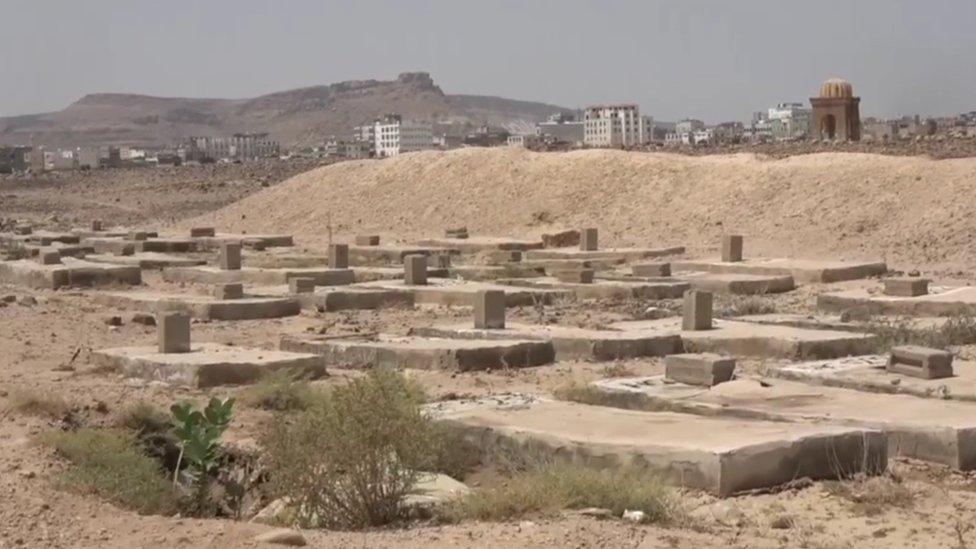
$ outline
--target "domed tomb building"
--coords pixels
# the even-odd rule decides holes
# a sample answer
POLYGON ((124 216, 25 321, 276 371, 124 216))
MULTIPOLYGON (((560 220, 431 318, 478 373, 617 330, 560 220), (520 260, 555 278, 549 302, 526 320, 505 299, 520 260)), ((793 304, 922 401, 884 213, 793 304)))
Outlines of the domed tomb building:
POLYGON ((832 78, 827 80, 821 85, 819 97, 810 98, 812 113, 810 129, 810 136, 814 139, 824 139, 848 141, 860 141, 860 125, 859 106, 860 98, 854 96, 852 85, 844 79, 832 78))

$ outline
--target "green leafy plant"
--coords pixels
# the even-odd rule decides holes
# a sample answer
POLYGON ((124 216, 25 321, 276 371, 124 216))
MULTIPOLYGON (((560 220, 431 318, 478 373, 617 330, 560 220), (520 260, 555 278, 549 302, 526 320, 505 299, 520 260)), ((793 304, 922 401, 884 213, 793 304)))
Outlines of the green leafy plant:
POLYGON ((180 448, 180 454, 174 474, 174 484, 178 482, 181 465, 185 461, 187 466, 185 471, 194 485, 193 500, 197 507, 197 513, 205 513, 210 497, 210 482, 211 476, 219 465, 219 441, 231 421, 234 398, 228 398, 223 400, 213 397, 201 413, 192 403, 186 402, 171 406, 173 430, 180 448))

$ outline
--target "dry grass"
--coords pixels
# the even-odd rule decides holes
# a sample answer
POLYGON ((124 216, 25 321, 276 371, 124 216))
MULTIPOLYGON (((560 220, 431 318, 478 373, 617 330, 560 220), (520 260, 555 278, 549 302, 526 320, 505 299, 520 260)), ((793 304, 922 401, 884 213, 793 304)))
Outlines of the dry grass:
POLYGON ((914 495, 897 476, 887 475, 868 477, 863 475, 859 475, 850 480, 825 482, 823 486, 826 491, 832 495, 849 501, 856 513, 867 516, 874 516, 882 513, 888 508, 894 507, 901 508, 910 508, 914 503, 914 495))
POLYGON ((178 496, 157 462, 144 454, 133 436, 119 431, 86 428, 71 432, 52 432, 43 436, 42 441, 48 444, 62 457, 71 464, 57 479, 58 486, 66 490, 83 495, 95 495, 123 508, 146 514, 173 514, 178 508, 178 496))
POLYGON ((463 497, 442 509, 441 516, 446 520, 454 522, 466 519, 489 521, 504 521, 529 516, 550 516, 563 510, 593 507, 609 509, 615 516, 620 516, 626 510, 639 510, 645 512, 645 522, 658 523, 672 520, 681 513, 678 499, 672 491, 665 486, 659 477, 643 469, 601 470, 568 463, 559 462, 546 464, 536 469, 516 474, 501 484, 480 490, 463 497))
POLYGON ((10 393, 10 408, 18 413, 52 419, 62 419, 71 412, 72 406, 65 399, 58 395, 46 394, 31 390, 21 390, 10 393))
POLYGON ((605 406, 610 406, 610 400, 606 392, 602 391, 590 384, 577 381, 572 381, 557 388, 553 391, 553 395, 556 399, 590 405, 605 406))
POLYGON ((867 323, 865 330, 878 337, 878 352, 888 352, 894 347, 902 345, 919 345, 925 347, 940 349, 947 349, 951 346, 972 344, 976 342, 976 314, 970 312, 965 314, 949 317, 940 327, 919 327, 914 319, 907 317, 874 317, 867 323))
POLYGON ((273 411, 281 412, 306 410, 313 405, 317 398, 322 398, 323 391, 317 391, 310 386, 304 376, 299 373, 284 369, 265 375, 256 383, 243 390, 239 396, 240 402, 246 406, 273 411))
POLYGON ((726 318, 750 315, 769 314, 777 312, 777 308, 775 303, 762 295, 720 295, 716 297, 715 310, 717 316, 726 318))
POLYGON ((170 423, 170 419, 167 413, 150 402, 143 400, 139 400, 123 409, 116 420, 116 424, 120 427, 131 430, 139 434, 160 432, 166 430, 170 423))

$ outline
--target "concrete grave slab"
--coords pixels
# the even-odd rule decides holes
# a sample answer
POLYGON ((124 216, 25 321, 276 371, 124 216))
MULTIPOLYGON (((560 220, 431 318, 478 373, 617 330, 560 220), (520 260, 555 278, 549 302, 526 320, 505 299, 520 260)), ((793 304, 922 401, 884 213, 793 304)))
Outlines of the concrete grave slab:
POLYGON ((324 356, 329 364, 358 368, 367 366, 409 369, 429 369, 466 371, 540 366, 554 362, 554 352, 552 344, 546 341, 512 340, 473 340, 434 338, 411 336, 378 335, 373 338, 355 337, 334 337, 303 334, 283 336, 279 347, 283 350, 314 353, 324 356))
POLYGON ((886 438, 880 431, 861 427, 746 420, 667 412, 647 412, 536 399, 510 395, 476 400, 443 402, 431 407, 433 417, 460 429, 466 439, 487 451, 499 448, 523 448, 550 453, 554 456, 603 467, 610 467, 638 463, 660 471, 673 482, 682 486, 705 490, 722 497, 749 490, 775 487, 799 478, 824 479, 837 478, 838 472, 875 474, 885 470, 887 465, 886 438))
POLYGON ((579 299, 671 299, 680 297, 691 287, 688 283, 670 279, 663 279, 659 281, 636 282, 595 279, 592 283, 573 283, 563 282, 553 277, 542 277, 522 279, 508 279, 498 280, 499 284, 524 287, 565 291, 573 294, 579 299))
POLYGON ((172 267, 164 269, 162 275, 165 281, 176 283, 208 284, 229 283, 243 283, 251 285, 270 285, 287 284, 291 278, 311 278, 315 280, 315 284, 324 286, 352 284, 355 280, 355 275, 351 269, 331 269, 326 267, 314 268, 276 268, 272 269, 249 267, 243 267, 239 270, 226 270, 211 266, 198 266, 196 267, 172 267))
POLYGON ((723 262, 717 259, 683 260, 674 260, 671 267, 675 271, 701 271, 715 273, 726 273, 764 275, 791 275, 797 283, 827 283, 866 278, 883 274, 888 270, 884 262, 850 261, 828 261, 780 258, 771 259, 755 258, 748 258, 734 262, 723 262))
POLYGON ((393 307, 412 307, 414 303, 414 295, 410 291, 374 288, 366 288, 358 286, 316 287, 312 292, 291 295, 290 288, 286 286, 264 286, 262 287, 250 287, 249 292, 253 295, 258 296, 279 297, 288 296, 298 300, 302 308, 327 311, 350 310, 372 310, 393 307))
POLYGON ((520 264, 522 263, 510 263, 499 265, 455 265, 450 268, 449 273, 450 277, 476 281, 483 280, 495 280, 511 278, 532 278, 545 276, 545 269, 542 267, 520 264))
POLYGON ((436 238, 424 239, 417 242, 418 246, 429 246, 455 249, 464 254, 469 254, 493 250, 537 250, 543 248, 543 241, 538 240, 483 236, 471 236, 467 238, 436 238))
POLYGON ((138 285, 142 283, 141 270, 135 266, 115 265, 91 262, 69 257, 63 257, 60 264, 44 265, 32 260, 0 261, 0 282, 40 289, 58 289, 64 287, 85 287, 115 285, 138 285))
POLYGON ((683 347, 677 331, 656 333, 614 330, 598 330, 556 325, 537 325, 507 322, 505 329, 481 329, 473 328, 468 324, 417 328, 416 333, 426 336, 471 339, 522 339, 551 341, 554 347, 557 360, 574 360, 581 359, 604 360, 615 360, 638 357, 661 356, 682 352, 683 347))
POLYGON ((160 353, 156 346, 127 347, 92 351, 93 362, 100 367, 117 370, 125 376, 163 382, 174 385, 202 388, 253 383, 266 373, 280 369, 292 369, 316 377, 327 375, 324 358, 315 354, 244 348, 213 343, 194 343, 188 353, 160 353))
POLYGON ((137 266, 141 269, 154 270, 177 266, 197 266, 207 264, 205 259, 154 252, 139 252, 131 255, 97 254, 89 254, 85 256, 85 260, 98 263, 102 263, 137 266))
POLYGON ((706 352, 736 356, 801 359, 806 358, 831 358, 869 354, 877 347, 877 337, 870 334, 824 330, 813 330, 786 326, 764 325, 733 320, 713 319, 713 329, 688 331, 681 329, 682 318, 665 318, 654 320, 617 322, 609 326, 614 329, 629 331, 644 331, 652 333, 679 333, 685 352, 699 353, 706 352))
POLYGON ((354 266, 377 266, 402 265, 405 257, 409 255, 440 256, 456 256, 460 254, 459 250, 454 248, 437 246, 419 246, 392 244, 382 245, 349 245, 349 263, 354 266))
POLYGON ((24 249, 32 256, 38 255, 42 250, 49 251, 56 251, 62 257, 73 257, 81 259, 86 259, 94 252, 94 248, 81 244, 64 244, 59 242, 55 242, 48 246, 24 245, 24 249))
POLYGON ((227 321, 278 318, 299 315, 301 308, 299 301, 295 296, 268 297, 255 295, 248 288, 248 294, 241 298, 221 299, 214 296, 164 293, 152 291, 102 292, 92 294, 92 298, 95 302, 112 307, 136 310, 154 313, 170 311, 175 312, 184 312, 197 319, 227 321))
POLYGON ((597 250, 584 250, 577 248, 552 248, 528 251, 524 254, 524 259, 529 261, 536 260, 550 260, 554 259, 571 260, 614 260, 623 262, 628 261, 637 261, 643 259, 685 254, 685 249, 682 245, 673 247, 653 248, 608 248, 597 250))
POLYGON ((880 292, 869 289, 857 289, 821 294, 817 300, 817 308, 826 311, 837 312, 857 306, 866 306, 872 314, 887 315, 936 316, 968 314, 976 311, 976 286, 952 287, 934 286, 929 289, 929 294, 910 297, 885 295, 880 292))
POLYGON ((888 355, 869 355, 865 356, 838 358, 830 360, 818 360, 795 363, 775 363, 766 365, 766 374, 771 377, 799 381, 807 384, 846 388, 867 392, 912 395, 918 397, 976 402, 976 364, 965 361, 953 361, 953 377, 938 379, 924 379, 887 371, 888 355))
POLYGON ((273 234, 244 234, 218 233, 214 236, 193 238, 200 250, 218 250, 223 243, 234 242, 240 242, 244 247, 251 248, 261 248, 290 247, 294 246, 294 240, 291 235, 273 234))
POLYGON ((821 422, 865 427, 882 431, 887 437, 889 457, 906 457, 939 463, 963 470, 976 470, 976 403, 943 402, 906 395, 869 394, 848 389, 809 385, 785 380, 738 379, 713 387, 708 390, 679 383, 668 383, 663 377, 629 378, 597 381, 594 386, 608 396, 609 401, 625 406, 644 405, 712 416, 737 417, 799 422, 821 422))
POLYGON ((537 302, 547 304, 558 298, 567 298, 571 296, 571 292, 564 290, 545 288, 524 287, 486 282, 467 281, 455 279, 428 278, 426 286, 410 286, 401 281, 380 281, 357 284, 358 288, 407 291, 413 294, 415 303, 445 306, 473 306, 474 295, 481 290, 504 290, 506 297, 506 307, 533 305, 537 302))
MULTIPOLYGON (((689 272, 678 272, 663 276, 639 276, 635 274, 619 272, 597 273, 597 279, 629 281, 659 281, 667 279, 689 283, 691 289, 710 292, 715 294, 736 295, 758 295, 787 292, 795 289, 794 278, 790 275, 754 275, 727 273, 689 272)), ((635 270, 641 265, 634 265, 635 270)), ((648 269, 649 274, 655 270, 648 269)))

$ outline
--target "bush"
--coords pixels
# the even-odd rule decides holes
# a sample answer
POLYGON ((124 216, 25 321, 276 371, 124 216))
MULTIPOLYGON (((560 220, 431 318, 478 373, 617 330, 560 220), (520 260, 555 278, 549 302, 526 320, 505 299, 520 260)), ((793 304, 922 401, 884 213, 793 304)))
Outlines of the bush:
POLYGON ((121 507, 143 514, 173 514, 177 509, 178 496, 155 460, 142 453, 136 439, 131 435, 120 431, 85 428, 72 432, 56 432, 45 435, 42 440, 52 446, 56 453, 70 462, 71 466, 58 477, 58 485, 67 490, 84 495, 95 495, 121 507))
POLYGON ((70 413, 72 408, 70 404, 60 396, 55 395, 43 394, 32 391, 16 391, 11 394, 11 408, 16 411, 28 415, 46 417, 52 419, 61 419, 65 417, 70 413))
POLYGON ((954 345, 964 345, 976 343, 976 317, 971 312, 966 314, 949 317, 944 323, 937 327, 920 327, 915 319, 907 317, 897 317, 893 318, 877 317, 872 319, 865 328, 868 332, 875 334, 878 339, 878 352, 886 352, 895 346, 906 345, 918 345, 931 348, 946 349, 954 345))
POLYGON ((282 369, 263 376, 258 382, 242 391, 240 397, 243 404, 247 406, 273 411, 286 411, 305 410, 310 406, 316 397, 316 391, 311 388, 301 375, 286 369, 282 369))
POLYGON ((422 410, 424 399, 422 392, 397 372, 376 367, 365 377, 333 390, 307 410, 291 416, 279 415, 262 438, 267 454, 272 489, 278 496, 290 498, 297 510, 297 521, 304 526, 354 529, 387 524, 402 517, 402 500, 417 481, 419 471, 433 460, 435 429, 422 410))
POLYGON ((168 415, 161 409, 146 400, 139 400, 125 408, 120 414, 117 421, 118 426, 131 430, 140 435, 150 433, 156 433, 163 432, 168 429, 170 424, 168 415))
POLYGON ((621 516, 625 510, 639 510, 645 512, 645 522, 661 522, 673 519, 678 511, 678 500, 656 475, 644 469, 630 468, 611 470, 601 470, 568 463, 547 463, 536 469, 516 474, 503 484, 468 494, 443 510, 443 517, 448 520, 473 519, 487 521, 504 521, 531 515, 551 515, 565 509, 575 509, 594 507, 609 509, 616 516, 621 516))

